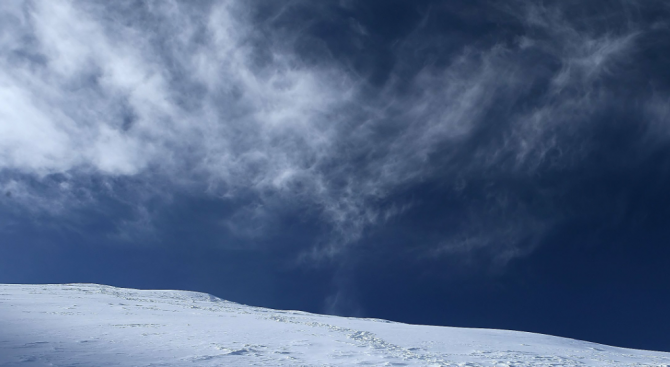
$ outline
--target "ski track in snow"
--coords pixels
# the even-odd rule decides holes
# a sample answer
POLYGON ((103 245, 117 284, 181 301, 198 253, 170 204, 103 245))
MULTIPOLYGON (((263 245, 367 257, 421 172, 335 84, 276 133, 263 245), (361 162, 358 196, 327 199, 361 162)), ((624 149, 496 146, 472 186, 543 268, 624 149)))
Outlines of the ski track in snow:
POLYGON ((312 314, 298 311, 282 311, 242 305, 222 300, 207 294, 182 291, 137 290, 90 284, 69 284, 65 285, 0 285, 0 366, 316 366, 424 366, 467 367, 560 367, 583 366, 670 367, 670 354, 666 353, 617 348, 598 344, 537 334, 510 331, 411 325, 374 319, 347 318, 312 314))

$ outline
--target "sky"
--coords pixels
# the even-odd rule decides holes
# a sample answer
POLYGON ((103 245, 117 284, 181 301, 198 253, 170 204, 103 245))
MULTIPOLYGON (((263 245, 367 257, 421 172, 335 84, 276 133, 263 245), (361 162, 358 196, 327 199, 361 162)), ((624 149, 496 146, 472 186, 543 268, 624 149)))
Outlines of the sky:
POLYGON ((0 7, 0 283, 92 282, 124 287, 204 291, 232 301, 259 306, 436 325, 512 329, 556 335, 619 346, 670 351, 670 65, 670 6, 662 0, 559 1, 497 0, 400 0, 40 1, 1 1, 0 7))

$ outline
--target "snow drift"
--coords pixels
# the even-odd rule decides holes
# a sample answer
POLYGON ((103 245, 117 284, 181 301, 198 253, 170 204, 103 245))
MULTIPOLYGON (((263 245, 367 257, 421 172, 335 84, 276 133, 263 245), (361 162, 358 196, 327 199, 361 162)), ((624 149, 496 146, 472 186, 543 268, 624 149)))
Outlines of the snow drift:
POLYGON ((0 366, 356 366, 492 366, 496 367, 553 366, 641 366, 670 367, 670 354, 612 347, 569 339, 522 332, 411 325, 374 319, 347 318, 312 314, 296 311, 284 311, 246 306, 222 300, 208 294, 180 291, 136 290, 89 284, 68 284, 64 285, 0 285, 0 366))

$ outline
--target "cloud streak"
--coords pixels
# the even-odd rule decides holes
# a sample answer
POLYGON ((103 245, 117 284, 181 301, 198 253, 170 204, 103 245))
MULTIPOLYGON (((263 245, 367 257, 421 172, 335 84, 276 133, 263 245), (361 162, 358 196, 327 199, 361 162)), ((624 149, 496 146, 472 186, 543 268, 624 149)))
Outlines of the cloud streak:
MULTIPOLYGON (((373 85, 310 30, 308 23, 300 31, 286 25, 293 13, 311 5, 300 2, 290 3, 260 22, 257 13, 263 2, 216 1, 193 4, 179 1, 139 3, 125 2, 35 1, 3 4, 0 10, 0 98, 0 185, 26 206, 39 210, 91 204, 98 193, 82 178, 94 176, 109 182, 114 197, 114 182, 133 179, 144 182, 137 203, 143 223, 151 221, 141 198, 183 191, 227 199, 248 198, 249 203, 225 220, 225 226, 238 236, 253 238, 263 232, 264 225, 291 203, 307 208, 327 224, 329 234, 307 253, 309 258, 331 257, 360 240, 368 229, 404 212, 413 204, 395 200, 396 195, 414 185, 437 181, 458 191, 484 180, 530 181, 536 175, 573 167, 593 149, 585 133, 626 83, 618 72, 631 63, 646 33, 627 9, 609 9, 612 19, 573 16, 578 5, 534 5, 518 1, 503 9, 491 7, 491 13, 519 29, 508 39, 483 38, 470 42, 425 38, 431 13, 388 48, 395 62, 386 79, 373 85), (64 178, 51 190, 36 190, 29 180, 49 182, 55 176, 64 178), (610 27, 619 17, 626 20, 625 26, 610 27)), ((518 199, 510 198, 504 190, 492 191, 483 204, 471 210, 461 231, 447 234, 429 253, 451 253, 491 247, 501 258, 508 259, 530 251, 537 237, 556 220, 518 199), (514 212, 518 221, 498 220, 514 212)), ((359 47, 373 41, 374 31, 360 20, 350 19, 359 47)), ((647 114, 663 116, 663 97, 648 100, 647 114)), ((329 6, 313 6, 317 21, 333 10, 329 6)))

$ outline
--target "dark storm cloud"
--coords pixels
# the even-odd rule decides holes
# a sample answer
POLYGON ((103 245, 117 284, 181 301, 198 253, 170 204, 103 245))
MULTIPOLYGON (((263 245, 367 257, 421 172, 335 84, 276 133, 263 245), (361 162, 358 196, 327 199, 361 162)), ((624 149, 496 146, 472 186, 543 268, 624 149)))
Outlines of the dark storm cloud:
MULTIPOLYGON (((534 249, 551 230, 574 214, 583 180, 606 180, 611 170, 622 176, 667 144, 668 78, 658 57, 659 37, 669 32, 662 2, 583 3, 579 2, 392 2, 267 2, 116 2, 35 2, 3 4, 0 55, 0 163, 2 192, 11 192, 14 204, 62 218, 109 197, 133 209, 118 211, 116 235, 131 240, 139 231, 153 226, 174 195, 199 196, 228 203, 215 227, 246 243, 264 241, 282 231, 296 231, 285 219, 310 215, 318 233, 300 251, 303 259, 331 257, 364 240, 367 232, 402 223, 430 234, 416 256, 431 257, 482 251, 503 264, 534 249), (398 219, 429 208, 429 221, 414 224, 398 219), (446 204, 432 204, 424 188, 432 187, 446 204), (621 161, 604 161, 600 157, 621 157, 621 161), (127 183, 138 190, 121 189, 127 183), (90 176, 102 183, 92 186, 90 176), (158 198, 167 204, 152 205, 158 198)), ((594 200, 596 206, 610 199, 594 200)))

